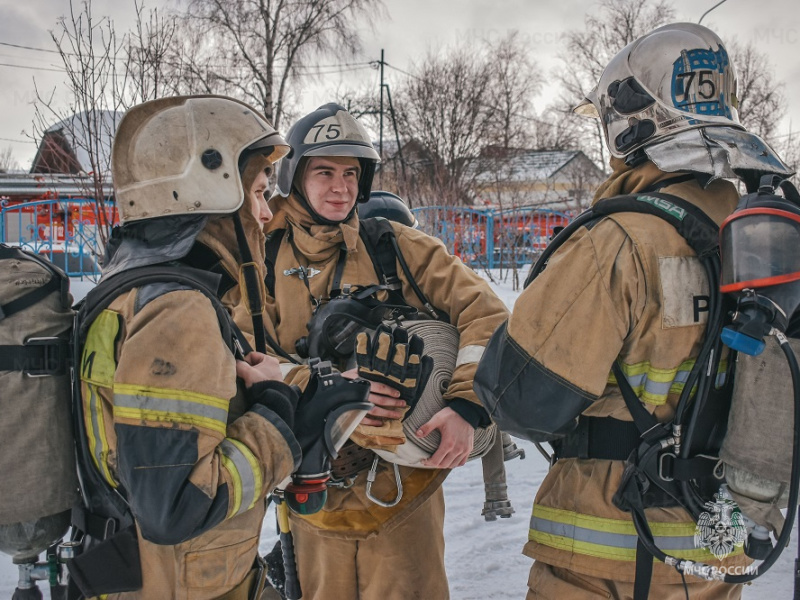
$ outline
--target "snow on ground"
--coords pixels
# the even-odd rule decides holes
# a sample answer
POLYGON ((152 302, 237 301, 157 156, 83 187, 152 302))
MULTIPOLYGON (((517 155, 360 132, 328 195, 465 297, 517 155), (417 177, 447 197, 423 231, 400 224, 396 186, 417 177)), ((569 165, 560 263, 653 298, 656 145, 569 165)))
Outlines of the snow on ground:
MULTIPOLYGON (((480 513, 485 499, 480 461, 473 461, 452 473, 445 482, 446 515, 445 530, 446 549, 445 558, 452 600, 520 600, 525 597, 531 560, 520 553, 527 538, 528 522, 534 496, 547 471, 547 463, 530 442, 517 441, 527 454, 524 460, 517 459, 506 463, 510 499, 516 512, 511 518, 486 523, 480 513)), ((789 546, 783 553, 777 564, 763 577, 745 588, 743 596, 746 600, 769 598, 779 599, 792 597, 793 583, 792 574, 797 541, 797 524, 789 546)), ((16 585, 17 570, 11 563, 10 557, 0 555, 0 600, 10 600, 16 585)), ((261 543, 261 554, 270 551, 276 539, 274 511, 270 510, 266 518, 261 543)), ((513 291, 509 277, 506 282, 492 283, 493 287, 510 309, 519 293, 513 291)), ((48 590, 43 589, 45 598, 49 598, 48 590)), ((494 280, 500 279, 495 271, 494 280)))

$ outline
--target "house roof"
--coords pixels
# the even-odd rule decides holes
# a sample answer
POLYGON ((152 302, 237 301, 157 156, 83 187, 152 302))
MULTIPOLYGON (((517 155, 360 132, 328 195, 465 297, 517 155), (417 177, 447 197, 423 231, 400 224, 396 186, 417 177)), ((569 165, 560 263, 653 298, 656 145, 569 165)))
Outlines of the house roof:
POLYGON ((84 111, 73 115, 49 127, 44 133, 32 165, 31 172, 54 172, 54 165, 64 165, 63 172, 79 172, 88 173, 93 170, 88 148, 96 149, 96 164, 107 174, 110 170, 111 149, 115 131, 124 113, 119 111, 84 111), (96 143, 91 140, 91 133, 97 138, 96 143))
MULTIPOLYGON (((518 183, 536 181, 545 181, 554 177, 571 162, 582 157, 585 161, 594 166, 592 162, 579 150, 555 150, 549 151, 523 149, 510 151, 507 156, 489 157, 485 156, 477 159, 476 167, 479 171, 477 178, 478 182, 492 180, 497 176, 498 163, 502 165, 504 181, 518 183)), ((595 166, 599 174, 600 169, 595 166)))

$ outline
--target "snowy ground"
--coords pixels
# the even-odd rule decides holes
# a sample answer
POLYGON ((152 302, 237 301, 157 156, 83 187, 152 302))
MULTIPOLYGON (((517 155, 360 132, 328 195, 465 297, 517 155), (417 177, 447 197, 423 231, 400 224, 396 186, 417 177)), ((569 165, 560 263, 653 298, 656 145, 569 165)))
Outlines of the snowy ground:
MULTIPOLYGON (((547 464, 531 443, 517 441, 526 451, 526 459, 506 462, 510 499, 517 513, 510 518, 486 523, 481 515, 484 496, 480 461, 474 461, 455 471, 448 478, 444 486, 447 511, 445 527, 446 551, 445 556, 452 600, 524 599, 531 560, 520 553, 527 538, 529 514, 536 491, 547 471, 547 464)), ((788 549, 784 551, 778 563, 763 577, 745 588, 744 598, 750 600, 766 598, 779 599, 792 597, 793 562, 797 541, 797 528, 788 549)), ((16 585, 16 570, 9 557, 0 555, 0 600, 10 600, 16 585)), ((274 514, 271 510, 266 519, 261 545, 262 554, 270 551, 276 538, 274 514)), ((510 278, 508 283, 501 282, 492 286, 511 309, 518 293, 511 291, 510 278)), ((44 590, 45 598, 49 598, 48 591, 44 590)))

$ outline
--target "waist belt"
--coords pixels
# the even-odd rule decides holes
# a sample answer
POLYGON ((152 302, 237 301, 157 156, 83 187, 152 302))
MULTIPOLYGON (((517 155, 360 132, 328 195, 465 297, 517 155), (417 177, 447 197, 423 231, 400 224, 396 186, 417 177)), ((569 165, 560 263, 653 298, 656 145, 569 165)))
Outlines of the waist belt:
POLYGON ((633 421, 622 421, 614 418, 580 417, 577 428, 571 434, 552 443, 556 459, 569 458, 615 460, 626 460, 634 449, 641 443, 640 432, 633 421))
POLYGON ((337 457, 331 461, 333 479, 340 480, 349 478, 366 469, 370 466, 375 456, 374 451, 364 448, 349 440, 340 450, 337 457))

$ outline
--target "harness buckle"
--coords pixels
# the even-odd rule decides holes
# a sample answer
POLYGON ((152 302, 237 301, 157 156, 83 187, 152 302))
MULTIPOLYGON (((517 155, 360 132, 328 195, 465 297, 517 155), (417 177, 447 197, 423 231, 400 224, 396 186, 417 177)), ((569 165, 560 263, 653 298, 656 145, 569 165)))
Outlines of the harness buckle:
POLYGON ((670 482, 675 480, 672 476, 666 475, 667 470, 672 471, 673 465, 665 464, 665 459, 669 457, 676 460, 677 456, 671 452, 664 452, 659 456, 658 469, 658 474, 660 479, 670 482))
POLYGON ((41 364, 38 364, 38 357, 27 364, 23 371, 28 376, 33 378, 58 375, 66 373, 66 342, 57 337, 34 337, 26 340, 24 346, 34 346, 42 348, 41 364))

